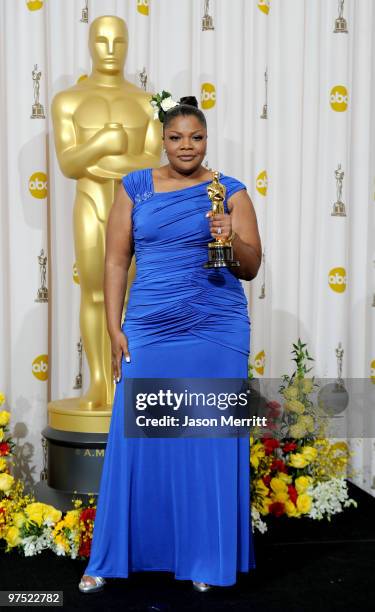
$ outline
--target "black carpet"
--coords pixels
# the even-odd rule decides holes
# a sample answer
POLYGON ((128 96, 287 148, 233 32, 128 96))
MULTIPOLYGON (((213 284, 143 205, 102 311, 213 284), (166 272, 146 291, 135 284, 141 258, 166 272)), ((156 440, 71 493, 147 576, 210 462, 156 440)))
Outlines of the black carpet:
POLYGON ((256 534, 255 539, 257 568, 246 574, 240 572, 236 586, 216 587, 204 594, 193 590, 191 582, 174 580, 173 574, 165 572, 135 572, 127 579, 108 579, 103 592, 81 594, 77 586, 87 562, 64 559, 46 550, 36 557, 26 558, 15 552, 8 554, 0 551, 0 585, 2 590, 63 590, 64 610, 83 609, 125 610, 143 612, 192 610, 275 611, 318 611, 375 610, 375 499, 350 484, 350 495, 358 501, 358 508, 349 508, 331 522, 281 518, 274 519, 266 534, 256 534))

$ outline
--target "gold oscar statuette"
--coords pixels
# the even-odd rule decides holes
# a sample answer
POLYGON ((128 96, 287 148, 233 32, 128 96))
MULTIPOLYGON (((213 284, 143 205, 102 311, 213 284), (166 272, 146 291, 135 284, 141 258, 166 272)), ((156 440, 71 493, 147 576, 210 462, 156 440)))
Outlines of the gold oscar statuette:
MULTIPOLYGON (((81 291, 80 316, 80 334, 90 373, 89 389, 80 397, 57 399, 49 403, 50 425, 59 429, 88 432, 108 431, 115 388, 112 371, 110 338, 107 329, 103 285, 105 254, 106 225, 113 201, 123 176, 134 170, 151 167, 159 167, 162 147, 162 130, 160 122, 154 119, 150 99, 153 94, 125 79, 124 71, 128 50, 129 35, 126 22, 117 16, 103 15, 92 21, 88 34, 88 45, 92 63, 92 71, 87 78, 78 81, 67 89, 56 94, 52 102, 52 115, 56 152, 61 171, 76 183, 76 190, 73 214, 74 246, 81 291)), ((124 304, 125 314, 131 285, 135 275, 135 261, 134 256, 128 272, 128 281, 124 304)))
MULTIPOLYGON (((232 267, 238 267, 241 263, 233 258, 233 249, 231 240, 219 238, 208 243, 208 261, 202 266, 205 268, 232 267)), ((225 212, 223 201, 224 202, 226 194, 226 186, 219 182, 219 172, 214 170, 214 176, 213 180, 207 187, 208 196, 211 201, 212 207, 213 217, 217 214, 224 214, 225 212)))

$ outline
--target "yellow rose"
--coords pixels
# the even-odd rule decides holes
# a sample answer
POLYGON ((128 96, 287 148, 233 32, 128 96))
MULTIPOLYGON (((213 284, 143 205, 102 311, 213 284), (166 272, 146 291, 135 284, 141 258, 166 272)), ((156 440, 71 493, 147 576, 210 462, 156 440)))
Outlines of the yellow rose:
POLYGON ((313 479, 309 476, 301 476, 295 479, 295 487, 298 493, 301 494, 305 492, 307 488, 311 485, 313 479))
POLYGON ((292 476, 289 475, 283 472, 278 472, 278 476, 277 477, 286 483, 289 484, 292 482, 292 476))
POLYGON ((31 512, 38 511, 42 513, 44 508, 44 504, 40 502, 31 502, 33 503, 29 503, 25 508, 25 512, 27 513, 31 512))
POLYGON ((273 477, 270 482, 270 486, 273 492, 275 493, 284 492, 282 493, 287 492, 287 485, 284 480, 279 479, 281 478, 273 477))
POLYGON ((302 494, 298 496, 296 504, 297 504, 297 508, 300 512, 304 514, 309 512, 311 508, 312 503, 312 499, 311 498, 308 494, 304 493, 302 493, 302 494))
POLYGON ((35 511, 28 513, 29 520, 35 523, 40 527, 42 525, 43 521, 43 513, 36 510, 35 511))
POLYGON ((299 516, 300 513, 298 511, 295 505, 291 500, 287 500, 285 503, 285 511, 288 517, 294 517, 299 516))
POLYGON ((65 524, 68 528, 73 529, 77 527, 79 522, 79 511, 73 510, 69 511, 68 511, 64 519, 65 524))
POLYGON ((288 494, 289 493, 280 491, 272 495, 272 498, 274 502, 278 502, 285 503, 288 499, 288 494))
POLYGON ((298 389, 295 387, 291 386, 289 387, 288 387, 283 390, 283 396, 288 400, 295 400, 298 398, 299 392, 298 394, 298 389))
POLYGON ((0 491, 2 491, 6 493, 11 489, 13 485, 14 479, 11 475, 6 473, 2 473, 1 475, 0 473, 0 491))
POLYGON ((252 466, 256 469, 258 468, 260 460, 265 457, 265 453, 264 446, 260 443, 258 442, 250 448, 250 462, 252 466))
POLYGON ((25 515, 21 512, 16 512, 13 516, 13 522, 16 527, 21 528, 26 521, 26 519, 25 515))
POLYGON ((8 425, 8 424, 10 420, 10 413, 11 412, 4 410, 0 412, 0 427, 4 427, 4 426, 8 425))
POLYGON ((304 426, 306 428, 307 432, 313 432, 315 427, 313 417, 310 415, 303 415, 299 417, 299 421, 303 427, 304 426))
POLYGON ((1 405, 5 402, 6 398, 6 396, 2 393, 0 391, 0 405, 1 405))
POLYGON ((298 423, 291 425, 289 429, 290 437, 297 439, 300 438, 304 437, 306 433, 306 430, 302 424, 298 423))
POLYGON ((38 526, 41 526, 43 522, 43 518, 44 504, 43 504, 39 502, 35 502, 27 505, 25 509, 25 512, 30 519, 30 520, 35 522, 38 526))
POLYGON ((298 414, 302 414, 304 412, 305 408, 304 404, 298 400, 291 400, 289 401, 288 401, 284 404, 286 409, 290 411, 298 414))
POLYGON ((15 526, 10 526, 5 535, 5 539, 11 548, 12 547, 16 546, 21 543, 21 539, 19 533, 19 528, 15 526))
POLYGON ((304 446, 302 449, 302 453, 305 458, 310 462, 315 460, 317 458, 318 452, 316 448, 309 446, 304 446))
POLYGON ((290 456, 289 465, 290 465, 295 468, 301 468, 305 467, 309 463, 306 457, 305 457, 300 453, 295 453, 290 456))
POLYGON ((312 379, 304 379, 302 383, 302 389, 305 394, 306 394, 310 393, 313 389, 313 383, 312 379))
POLYGON ((256 488, 256 494, 264 497, 268 495, 269 490, 262 480, 261 479, 256 482, 255 490, 256 488))
POLYGON ((7 466, 7 463, 5 459, 6 458, 0 457, 0 472, 4 471, 5 470, 7 466))
POLYGON ((61 519, 62 513, 61 511, 57 509, 50 505, 46 505, 43 510, 43 516, 44 520, 48 520, 54 523, 56 523, 61 519))
POLYGON ((262 500, 260 507, 258 507, 259 511, 262 515, 266 515, 269 514, 269 507, 272 502, 272 500, 268 497, 264 497, 262 500))

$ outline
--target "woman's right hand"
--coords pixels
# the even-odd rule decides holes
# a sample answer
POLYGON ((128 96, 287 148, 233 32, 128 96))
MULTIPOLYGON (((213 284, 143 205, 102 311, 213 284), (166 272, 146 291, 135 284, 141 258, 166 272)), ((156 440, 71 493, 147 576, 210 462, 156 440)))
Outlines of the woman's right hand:
POLYGON ((127 337, 121 329, 116 332, 110 336, 111 340, 112 354, 112 363, 113 375, 115 382, 119 382, 121 377, 121 366, 122 354, 124 354, 126 362, 130 362, 130 355, 128 347, 128 341, 127 337))

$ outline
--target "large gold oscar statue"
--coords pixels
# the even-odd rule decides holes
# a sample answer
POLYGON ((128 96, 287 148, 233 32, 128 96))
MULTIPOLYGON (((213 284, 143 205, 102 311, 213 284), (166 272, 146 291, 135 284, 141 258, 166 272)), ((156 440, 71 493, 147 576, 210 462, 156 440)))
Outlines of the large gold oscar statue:
MULTIPOLYGON (((86 394, 81 397, 49 402, 49 425, 57 429, 86 432, 108 431, 114 390, 112 374, 110 341, 106 326, 103 287, 106 224, 111 206, 122 176, 135 169, 159 166, 162 146, 162 129, 159 121, 153 119, 153 110, 149 102, 152 95, 126 80, 123 73, 128 47, 128 31, 125 21, 115 16, 102 16, 92 22, 89 33, 89 47, 92 60, 92 72, 87 78, 55 96, 52 103, 52 115, 57 156, 63 174, 77 181, 74 215, 74 239, 76 259, 81 291, 80 326, 82 340, 90 371, 90 385, 86 394)), ((126 309, 130 287, 135 274, 134 257, 129 272, 124 308, 126 309)))

